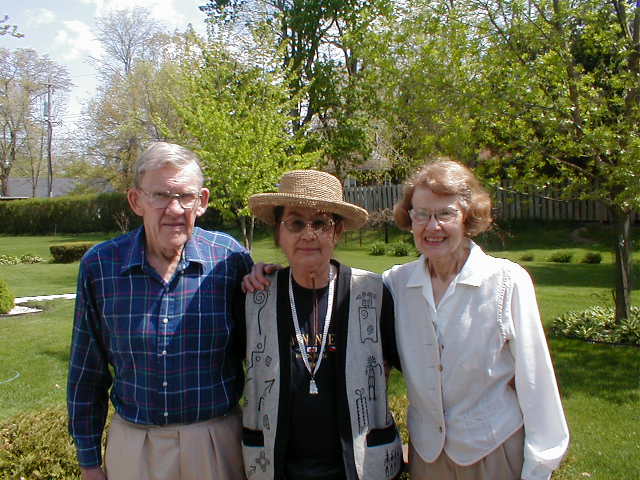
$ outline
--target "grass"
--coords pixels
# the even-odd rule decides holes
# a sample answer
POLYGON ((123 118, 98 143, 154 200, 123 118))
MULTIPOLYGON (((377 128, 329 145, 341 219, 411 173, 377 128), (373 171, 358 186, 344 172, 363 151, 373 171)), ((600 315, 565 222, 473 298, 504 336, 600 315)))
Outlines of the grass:
POLYGON ((71 293, 75 291, 78 267, 78 263, 64 264, 51 263, 51 256, 49 247, 53 244, 77 241, 102 241, 114 236, 109 234, 84 234, 75 236, 68 235, 48 236, 0 236, 0 254, 19 256, 25 254, 34 254, 46 259, 47 263, 33 264, 7 265, 0 265, 0 277, 6 280, 16 297, 54 294, 71 293))
MULTIPOLYGON (((562 467, 554 476, 554 480, 570 480, 588 478, 611 480, 638 478, 640 474, 640 352, 637 348, 589 344, 573 339, 551 338, 549 342, 572 438, 570 451, 562 467)), ((569 310, 580 310, 594 304, 610 302, 613 276, 612 256, 607 248, 612 232, 598 225, 590 225, 581 234, 589 243, 577 243, 571 235, 576 225, 514 225, 478 240, 493 254, 517 261, 524 254, 532 254, 535 261, 521 262, 533 277, 544 324, 549 326, 554 317, 569 310), (601 264, 551 263, 544 260, 555 250, 572 251, 575 263, 587 251, 598 251, 604 256, 601 264)), ((40 314, 0 318, 0 383, 18 372, 22 375, 14 381, 0 385, 0 426, 23 412, 39 412, 49 406, 63 406, 73 302, 60 300, 39 304, 46 310, 40 314)), ((14 292, 20 296, 42 293, 58 293, 74 291, 78 263, 67 265, 48 264, 0 266, 0 278, 6 278, 14 292)), ((349 233, 345 242, 341 241, 335 257, 347 264, 380 272, 394 264, 409 261, 416 257, 369 256, 367 246, 374 241, 381 241, 378 232, 349 233)), ((0 253, 15 255, 30 253, 49 258, 48 244, 74 240, 78 237, 0 237, 0 253)), ((391 406, 405 435, 406 409, 405 387, 400 374, 394 371, 389 389, 391 406)), ((261 233, 254 244, 254 259, 284 263, 284 257, 274 248, 272 239, 261 233)), ((395 232, 391 242, 406 238, 406 234, 395 232)), ((79 239, 104 239, 109 235, 94 235, 79 239)), ((634 304, 640 302, 640 291, 632 293, 634 304)))
POLYGON ((69 359, 69 346, 73 309, 73 302, 68 300, 35 303, 30 305, 43 309, 42 313, 0 318, 0 382, 20 374, 16 380, 0 385, 0 420, 11 417, 25 410, 33 410, 64 402, 66 397, 67 364, 69 359))

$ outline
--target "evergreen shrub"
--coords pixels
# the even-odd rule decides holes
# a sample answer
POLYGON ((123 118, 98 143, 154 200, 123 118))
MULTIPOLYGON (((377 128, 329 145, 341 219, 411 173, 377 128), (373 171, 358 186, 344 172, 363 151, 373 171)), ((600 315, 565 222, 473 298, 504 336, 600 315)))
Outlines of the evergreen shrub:
POLYGON ((5 202, 0 202, 0 233, 9 234, 22 234, 37 235, 59 233, 108 232, 119 231, 123 220, 126 220, 127 226, 132 228, 140 224, 139 218, 131 211, 125 194, 119 193, 106 193, 50 198, 38 198, 5 202))
POLYGON ((12 310, 14 306, 15 302, 15 297, 9 288, 8 284, 4 280, 0 279, 0 314, 5 314, 12 310))
POLYGON ((602 255, 600 253, 596 252, 587 252, 583 258, 581 259, 581 263, 590 264, 597 264, 601 263, 602 259, 602 255))
POLYGON ((50 246, 50 251, 52 255, 54 263, 68 263, 80 260, 85 253, 93 246, 97 243, 95 242, 70 242, 50 246))
POLYGON ((548 260, 551 262, 558 263, 570 263, 573 257, 573 253, 564 251, 558 251, 554 252, 550 255, 548 260))
POLYGON ((64 480, 80 479, 80 473, 76 459, 74 446, 67 432, 67 414, 64 406, 56 406, 37 411, 20 414, 0 424, 0 479, 31 479, 64 480))
POLYGON ((376 242, 371 245, 369 250, 369 254, 375 256, 380 256, 385 254, 385 244, 376 242))

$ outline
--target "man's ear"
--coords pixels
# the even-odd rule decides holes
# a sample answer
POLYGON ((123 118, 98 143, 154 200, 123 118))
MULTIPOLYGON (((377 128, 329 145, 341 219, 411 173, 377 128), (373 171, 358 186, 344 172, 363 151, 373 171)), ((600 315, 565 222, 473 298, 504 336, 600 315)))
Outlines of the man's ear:
POLYGON ((141 192, 135 188, 130 188, 127 192, 127 196, 128 202, 133 212, 137 215, 141 217, 143 216, 144 210, 143 206, 141 202, 141 192))
POLYGON ((198 217, 204 214, 208 206, 209 196, 210 198, 210 193, 208 189, 203 187, 200 192, 201 196, 198 208, 197 209, 196 214, 198 217))

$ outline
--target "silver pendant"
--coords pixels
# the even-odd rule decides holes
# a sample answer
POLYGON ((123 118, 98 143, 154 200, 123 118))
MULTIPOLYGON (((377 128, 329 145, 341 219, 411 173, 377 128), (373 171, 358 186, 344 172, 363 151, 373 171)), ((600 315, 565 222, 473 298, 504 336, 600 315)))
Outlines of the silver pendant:
POLYGON ((316 383, 314 379, 311 379, 310 382, 309 389, 309 393, 313 395, 319 394, 318 393, 318 389, 316 383))

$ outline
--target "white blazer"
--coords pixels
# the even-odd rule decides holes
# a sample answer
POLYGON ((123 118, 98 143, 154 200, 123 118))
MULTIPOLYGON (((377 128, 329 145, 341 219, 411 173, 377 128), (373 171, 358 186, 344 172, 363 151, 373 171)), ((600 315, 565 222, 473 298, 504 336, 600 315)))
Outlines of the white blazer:
POLYGON ((457 465, 470 465, 491 453, 523 425, 525 429, 523 480, 548 479, 568 448, 569 434, 539 314, 532 282, 526 271, 516 263, 486 255, 475 243, 471 242, 471 251, 466 263, 450 285, 437 306, 434 301, 431 281, 422 255, 419 260, 391 268, 382 275, 394 298, 397 341, 401 364, 407 385, 409 402, 408 425, 411 441, 418 454, 427 462, 435 461, 443 449, 457 465), (515 391, 509 383, 515 376, 515 391))

